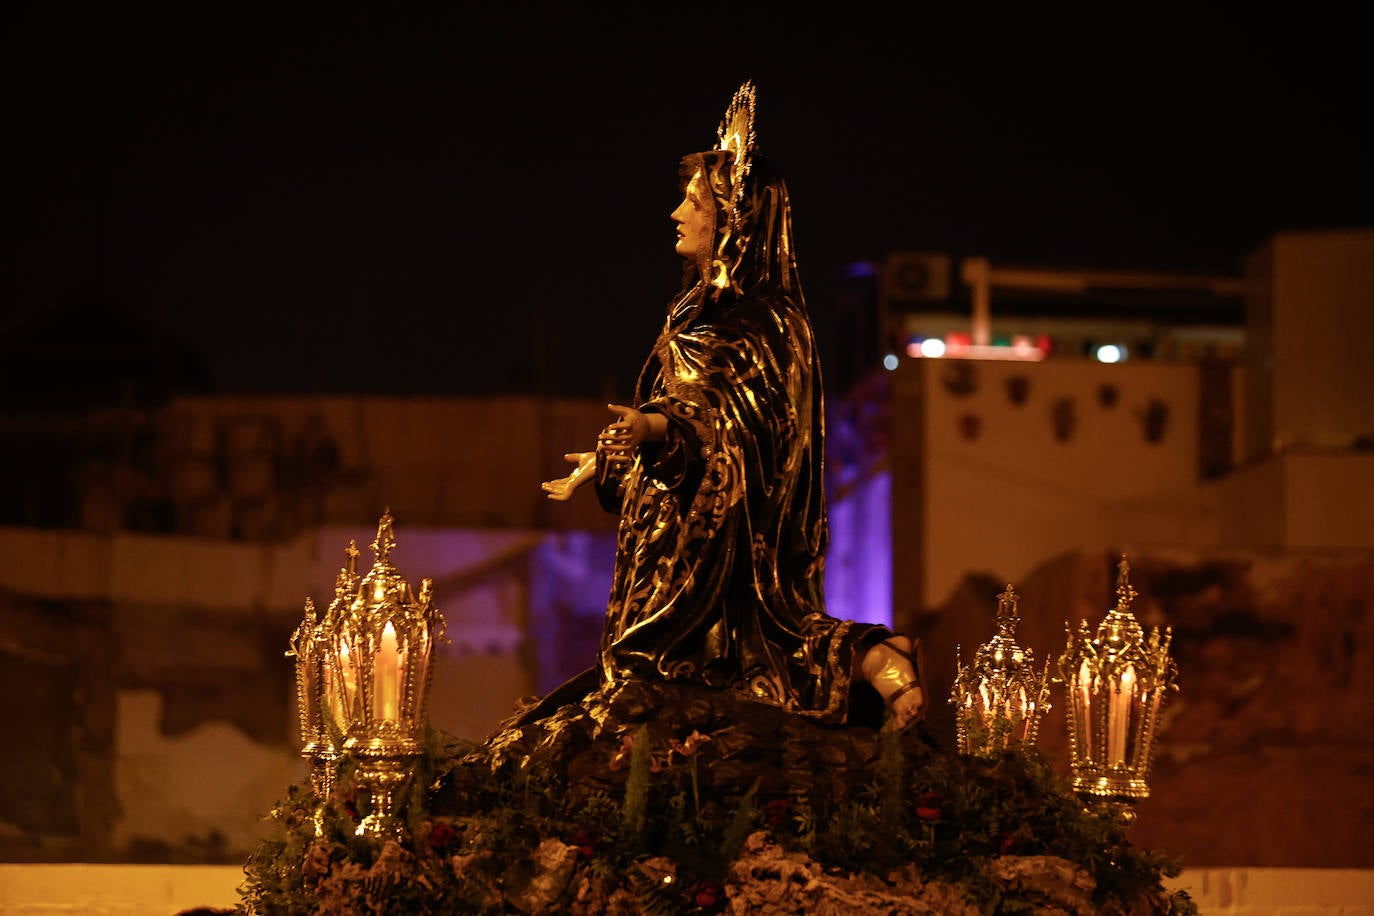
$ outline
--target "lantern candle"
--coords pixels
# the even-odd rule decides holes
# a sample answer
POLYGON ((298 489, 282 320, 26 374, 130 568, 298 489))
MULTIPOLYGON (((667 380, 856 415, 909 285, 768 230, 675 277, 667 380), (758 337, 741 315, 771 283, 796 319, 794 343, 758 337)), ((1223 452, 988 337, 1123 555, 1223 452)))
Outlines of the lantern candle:
POLYGON ((350 650, 348 643, 343 641, 340 646, 339 655, 343 686, 343 703, 346 709, 352 707, 352 698, 355 694, 356 684, 350 650))
POLYGON ((374 678, 376 702, 374 713, 381 722, 395 722, 399 721, 398 696, 398 657, 396 633, 392 621, 387 621, 382 632, 379 651, 376 657, 374 678))
POLYGON ((1118 685, 1114 685, 1111 715, 1111 729, 1109 737, 1108 762, 1112 764, 1124 763, 1126 759, 1126 746, 1135 678, 1134 666, 1128 664, 1120 677, 1118 685))
POLYGON ((346 727, 345 710, 339 684, 339 678, 332 666, 326 665, 324 672, 323 694, 326 708, 336 728, 342 729, 346 727))
POLYGON ((1093 742, 1094 738, 1093 717, 1097 713, 1092 701, 1093 694, 1092 689, 1093 673, 1086 659, 1082 665, 1078 675, 1079 699, 1081 714, 1077 716, 1079 733, 1078 738, 1085 759, 1092 759, 1094 746, 1093 742))

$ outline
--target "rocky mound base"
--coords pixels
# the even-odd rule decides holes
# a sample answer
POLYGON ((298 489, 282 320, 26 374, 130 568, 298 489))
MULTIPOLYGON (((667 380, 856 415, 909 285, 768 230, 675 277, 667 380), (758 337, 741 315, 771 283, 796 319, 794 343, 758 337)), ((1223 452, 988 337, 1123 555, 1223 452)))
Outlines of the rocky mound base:
POLYGON ((320 805, 306 785, 293 785, 272 814, 276 834, 251 856, 241 894, 248 912, 693 913, 956 913, 1021 912, 1166 914, 1197 912, 1185 892, 1168 892, 1161 883, 1180 869, 1165 853, 1133 847, 1122 822, 1108 813, 1088 813, 1033 750, 989 759, 966 757, 942 749, 919 727, 900 734, 869 724, 827 727, 734 693, 679 684, 634 682, 596 692, 529 727, 505 729, 499 739, 474 747, 436 734, 416 767, 391 837, 383 841, 355 836, 356 824, 369 803, 346 756, 338 768, 332 794, 320 805))

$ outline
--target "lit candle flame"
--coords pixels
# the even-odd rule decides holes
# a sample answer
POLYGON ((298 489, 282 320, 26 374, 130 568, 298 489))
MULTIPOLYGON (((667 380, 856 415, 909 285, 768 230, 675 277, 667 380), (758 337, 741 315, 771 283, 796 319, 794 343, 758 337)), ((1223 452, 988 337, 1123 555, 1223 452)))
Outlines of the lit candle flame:
POLYGON ((374 681, 376 701, 374 705, 374 713, 380 721, 397 722, 399 718, 398 650, 396 633, 392 622, 388 620, 383 629, 380 647, 375 660, 374 681))

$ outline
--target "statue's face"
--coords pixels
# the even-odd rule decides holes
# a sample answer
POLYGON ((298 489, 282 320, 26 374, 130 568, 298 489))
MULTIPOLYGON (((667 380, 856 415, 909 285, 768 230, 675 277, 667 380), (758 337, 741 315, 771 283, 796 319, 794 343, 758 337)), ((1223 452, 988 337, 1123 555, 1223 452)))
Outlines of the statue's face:
POLYGON ((677 225, 677 241, 675 247, 676 252, 684 258, 699 259, 706 257, 710 250, 713 225, 713 203, 699 169, 687 184, 683 200, 670 216, 677 225))

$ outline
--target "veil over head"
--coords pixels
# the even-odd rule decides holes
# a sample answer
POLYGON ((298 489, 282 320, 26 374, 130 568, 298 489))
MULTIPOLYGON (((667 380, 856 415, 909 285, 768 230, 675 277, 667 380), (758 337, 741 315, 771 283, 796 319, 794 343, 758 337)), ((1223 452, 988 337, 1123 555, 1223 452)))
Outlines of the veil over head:
POLYGON ((796 265, 790 202, 785 182, 768 159, 753 153, 749 170, 740 177, 736 188, 736 152, 718 149, 686 155, 679 165, 680 184, 684 187, 699 171, 714 203, 714 238, 708 260, 691 266, 708 284, 707 294, 718 300, 727 291, 739 299, 767 292, 783 292, 801 303, 802 293, 796 265))

